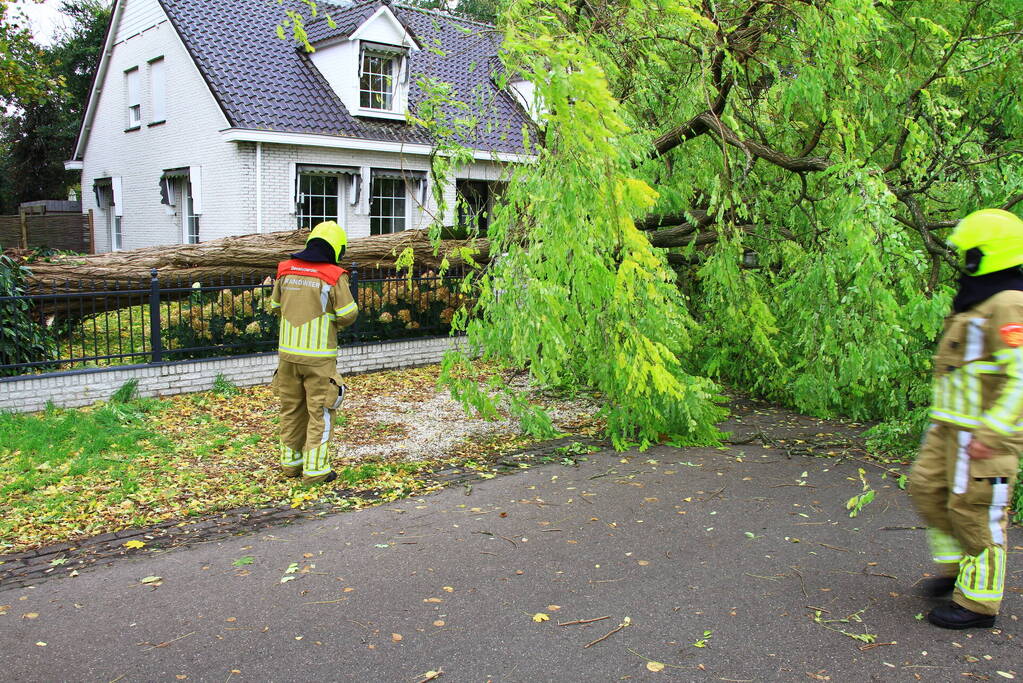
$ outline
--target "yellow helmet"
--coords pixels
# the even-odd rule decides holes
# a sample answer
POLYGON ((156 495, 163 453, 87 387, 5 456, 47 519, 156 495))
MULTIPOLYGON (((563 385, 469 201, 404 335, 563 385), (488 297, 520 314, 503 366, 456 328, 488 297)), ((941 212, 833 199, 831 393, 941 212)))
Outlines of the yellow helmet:
POLYGON ((960 221, 950 236, 949 241, 957 250, 967 273, 977 276, 995 272, 1023 264, 1023 220, 1008 211, 997 209, 983 209, 971 213, 960 221))
POLYGON ((306 246, 308 247, 311 240, 316 239, 323 239, 333 250, 335 259, 334 262, 338 264, 345 252, 347 244, 347 236, 344 230, 334 221, 326 221, 318 224, 313 228, 306 240, 306 246))

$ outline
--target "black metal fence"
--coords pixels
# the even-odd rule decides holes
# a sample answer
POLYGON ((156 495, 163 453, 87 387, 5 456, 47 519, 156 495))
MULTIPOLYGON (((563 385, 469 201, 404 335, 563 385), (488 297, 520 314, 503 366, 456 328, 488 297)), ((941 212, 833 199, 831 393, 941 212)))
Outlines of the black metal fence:
MULTIPOLYGON (((166 281, 153 269, 148 287, 111 282, 99 291, 83 291, 71 282, 53 283, 48 294, 0 297, 0 321, 16 315, 29 318, 45 340, 29 358, 8 358, 0 349, 0 376, 14 376, 97 367, 164 362, 195 358, 212 358, 276 350, 279 319, 268 308, 273 285, 271 278, 239 278, 208 282, 166 281)), ((431 271, 410 275, 375 269, 360 269, 353 263, 348 268, 352 294, 359 306, 358 321, 341 332, 339 344, 348 345, 448 334, 457 308, 470 302, 460 289, 466 272, 450 269, 443 276, 431 271)))

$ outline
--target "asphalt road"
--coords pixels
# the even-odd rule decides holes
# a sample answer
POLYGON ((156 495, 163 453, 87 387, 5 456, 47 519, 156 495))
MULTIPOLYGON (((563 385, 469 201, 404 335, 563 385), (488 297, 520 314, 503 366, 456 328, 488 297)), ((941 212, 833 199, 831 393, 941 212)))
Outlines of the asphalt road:
POLYGON ((942 681, 1023 679, 1023 547, 1019 528, 1010 533, 1009 590, 996 630, 945 632, 919 619, 929 602, 913 595, 913 587, 930 569, 924 539, 906 495, 877 469, 853 460, 792 455, 754 443, 725 450, 658 447, 643 453, 598 453, 577 468, 551 464, 463 487, 366 510, 330 515, 247 536, 148 553, 37 586, 0 592, 0 677, 3 681, 397 681, 415 683, 438 671, 440 683, 471 681, 791 681, 942 681), (847 517, 844 501, 861 490, 857 468, 863 466, 879 495, 857 518, 847 517), (162 577, 158 585, 141 583, 145 577, 162 577), (589 624, 558 623, 603 618, 589 624))

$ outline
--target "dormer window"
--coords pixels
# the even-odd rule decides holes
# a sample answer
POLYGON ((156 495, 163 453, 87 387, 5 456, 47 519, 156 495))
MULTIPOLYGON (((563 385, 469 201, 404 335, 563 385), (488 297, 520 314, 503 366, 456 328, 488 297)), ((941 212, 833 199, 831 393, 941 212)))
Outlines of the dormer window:
POLYGON ((324 77, 350 113, 356 116, 382 119, 405 120, 410 84, 410 62, 412 54, 422 49, 410 28, 397 19, 388 5, 384 4, 358 27, 328 34, 313 43, 315 50, 310 56, 311 61, 324 77))
POLYGON ((404 86, 402 75, 405 58, 404 50, 387 46, 363 43, 360 76, 360 108, 392 112, 396 110, 396 103, 399 87, 404 86))

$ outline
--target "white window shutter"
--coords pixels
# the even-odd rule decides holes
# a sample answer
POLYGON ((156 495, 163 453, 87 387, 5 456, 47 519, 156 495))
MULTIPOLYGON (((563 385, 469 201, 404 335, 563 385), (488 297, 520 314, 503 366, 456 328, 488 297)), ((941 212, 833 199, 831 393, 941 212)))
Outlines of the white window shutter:
POLYGON ((203 211, 202 186, 202 166, 189 166, 189 180, 191 184, 193 211, 193 215, 201 215, 203 211))
POLYGON ((122 177, 119 176, 111 178, 111 184, 114 207, 114 216, 123 216, 124 214, 122 177))
POLYGON ((292 195, 289 201, 289 213, 295 215, 298 211, 298 205, 300 201, 297 168, 297 162, 289 162, 289 186, 291 189, 292 195))
POLYGON ((371 185, 371 167, 365 166, 360 168, 361 174, 362 186, 360 212, 364 215, 370 215, 371 185))

